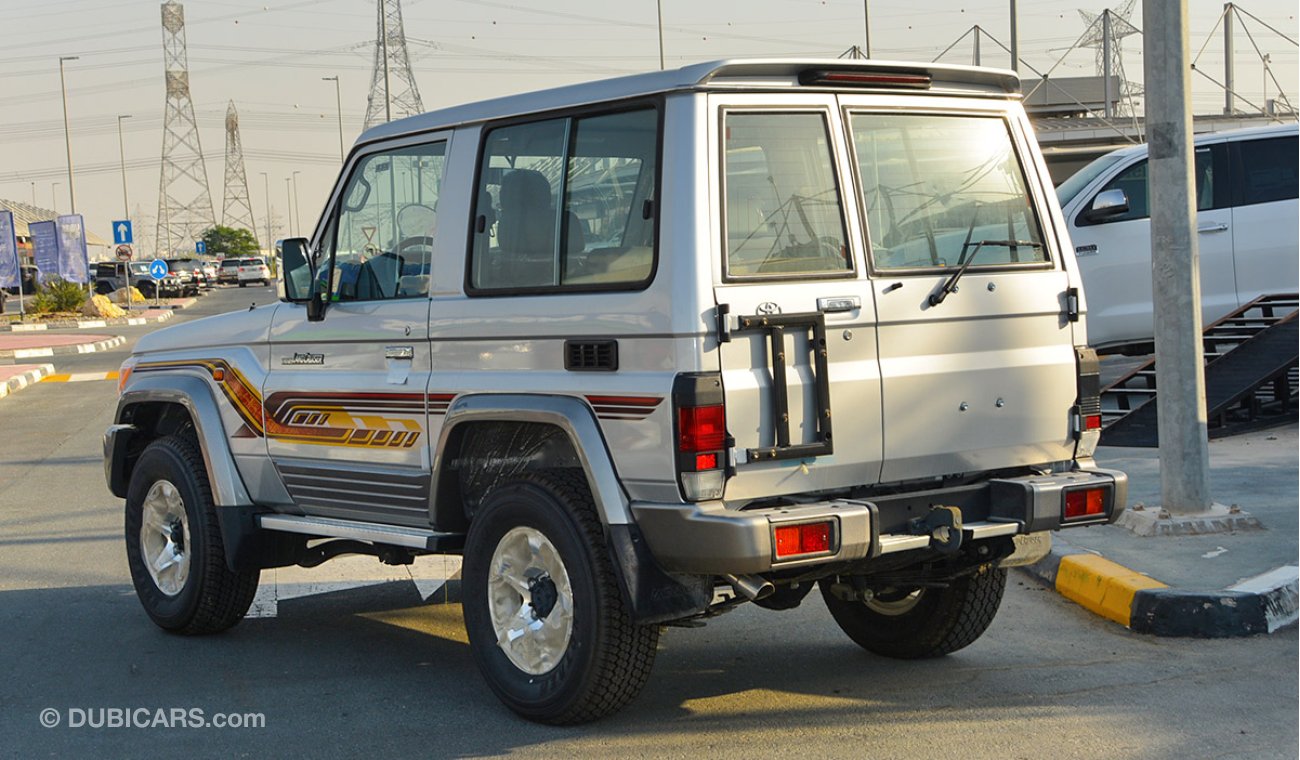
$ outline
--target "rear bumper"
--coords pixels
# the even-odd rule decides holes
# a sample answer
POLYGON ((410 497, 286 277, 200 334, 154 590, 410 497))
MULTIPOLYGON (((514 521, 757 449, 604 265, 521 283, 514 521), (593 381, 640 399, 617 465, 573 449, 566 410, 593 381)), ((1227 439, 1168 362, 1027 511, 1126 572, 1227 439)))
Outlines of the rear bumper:
POLYGON ((1081 525, 1114 522, 1126 507, 1127 475, 1113 470, 1091 469, 1040 476, 991 480, 979 485, 887 496, 872 500, 838 499, 756 510, 729 510, 719 501, 684 504, 634 502, 630 508, 656 560, 668 571, 699 574, 751 574, 811 565, 868 560, 885 555, 932 550, 939 538, 912 523, 936 507, 955 507, 960 513, 961 543, 1027 534, 1081 525), (792 522, 813 522, 827 520, 834 524, 832 553, 790 561, 775 560, 772 539, 777 525, 792 522), (1064 497, 1067 490, 1106 486, 1110 497, 1105 514, 1080 522, 1062 523, 1064 497))

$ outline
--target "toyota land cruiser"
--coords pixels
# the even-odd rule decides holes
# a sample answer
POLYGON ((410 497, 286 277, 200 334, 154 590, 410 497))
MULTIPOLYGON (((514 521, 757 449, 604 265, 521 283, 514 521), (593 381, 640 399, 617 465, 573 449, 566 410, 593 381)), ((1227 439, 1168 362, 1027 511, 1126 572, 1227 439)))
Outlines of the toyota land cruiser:
POLYGON ((104 441, 109 489, 125 501, 125 540, 132 580, 146 612, 161 628, 190 635, 225 630, 245 616, 263 568, 317 564, 342 554, 369 554, 391 564, 434 553, 462 556, 461 596, 472 653, 489 687, 513 710, 536 721, 573 724, 621 709, 646 682, 663 624, 693 625, 745 602, 784 611, 818 588, 836 623, 862 648, 899 659, 942 656, 973 643, 994 619, 1010 567, 1039 557, 1048 531, 1115 520, 1125 506, 1126 476, 1094 465, 1100 423, 1097 356, 1087 346, 1084 297, 1064 222, 1010 71, 851 61, 723 61, 465 105, 385 124, 359 138, 310 238, 283 240, 279 303, 163 329, 143 338, 123 368, 117 416, 104 441))

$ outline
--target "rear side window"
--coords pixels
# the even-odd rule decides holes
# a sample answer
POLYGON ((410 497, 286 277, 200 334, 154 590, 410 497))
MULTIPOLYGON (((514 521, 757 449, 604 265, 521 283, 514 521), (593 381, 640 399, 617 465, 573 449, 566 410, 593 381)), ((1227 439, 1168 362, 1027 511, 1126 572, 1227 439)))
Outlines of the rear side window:
POLYGON ((1239 198, 1238 205, 1249 205, 1297 198, 1298 175, 1297 171, 1298 153, 1296 136, 1268 139, 1237 142, 1239 172, 1237 178, 1239 198))
POLYGON ((472 293, 520 291, 631 290, 649 283, 655 262, 655 204, 658 170, 658 111, 652 107, 615 113, 553 119, 492 129, 487 132, 477 188, 468 289, 472 293))
POLYGON ((1048 260, 1037 218, 1027 192, 1027 184, 1006 123, 1001 118, 976 116, 852 113, 851 130, 870 236, 873 267, 878 271, 959 266, 973 256, 971 267, 1042 263, 1048 260))
POLYGON ((844 274, 854 270, 848 254, 840 194, 835 178, 826 117, 824 113, 726 112, 723 123, 726 275, 732 278, 844 274))

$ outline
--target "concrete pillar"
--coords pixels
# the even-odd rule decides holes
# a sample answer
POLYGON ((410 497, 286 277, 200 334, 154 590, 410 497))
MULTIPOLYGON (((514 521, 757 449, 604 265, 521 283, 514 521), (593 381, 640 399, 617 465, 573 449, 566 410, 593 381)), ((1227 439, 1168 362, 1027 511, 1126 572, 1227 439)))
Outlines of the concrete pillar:
POLYGON ((1147 129, 1149 142, 1148 176, 1155 327, 1162 506, 1174 516, 1208 511, 1211 506, 1208 477, 1209 469, 1199 273, 1193 170, 1194 166, 1191 121, 1187 0, 1144 0, 1144 57, 1147 129))

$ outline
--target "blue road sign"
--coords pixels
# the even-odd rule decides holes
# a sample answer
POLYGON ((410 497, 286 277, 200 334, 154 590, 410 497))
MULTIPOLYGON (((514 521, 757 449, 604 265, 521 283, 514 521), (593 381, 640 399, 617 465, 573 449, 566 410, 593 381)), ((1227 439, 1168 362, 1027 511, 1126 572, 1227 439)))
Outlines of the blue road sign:
POLYGON ((196 253, 201 255, 206 253, 206 242, 201 240, 200 241, 196 241, 195 245, 196 253))
POLYGON ((155 280, 162 280, 168 275, 169 271, 167 262, 162 259, 155 259, 150 263, 149 270, 150 276, 155 280))
POLYGON ((128 220, 118 220, 112 222, 112 226, 115 245, 129 244, 133 244, 133 233, 132 222, 128 220))

